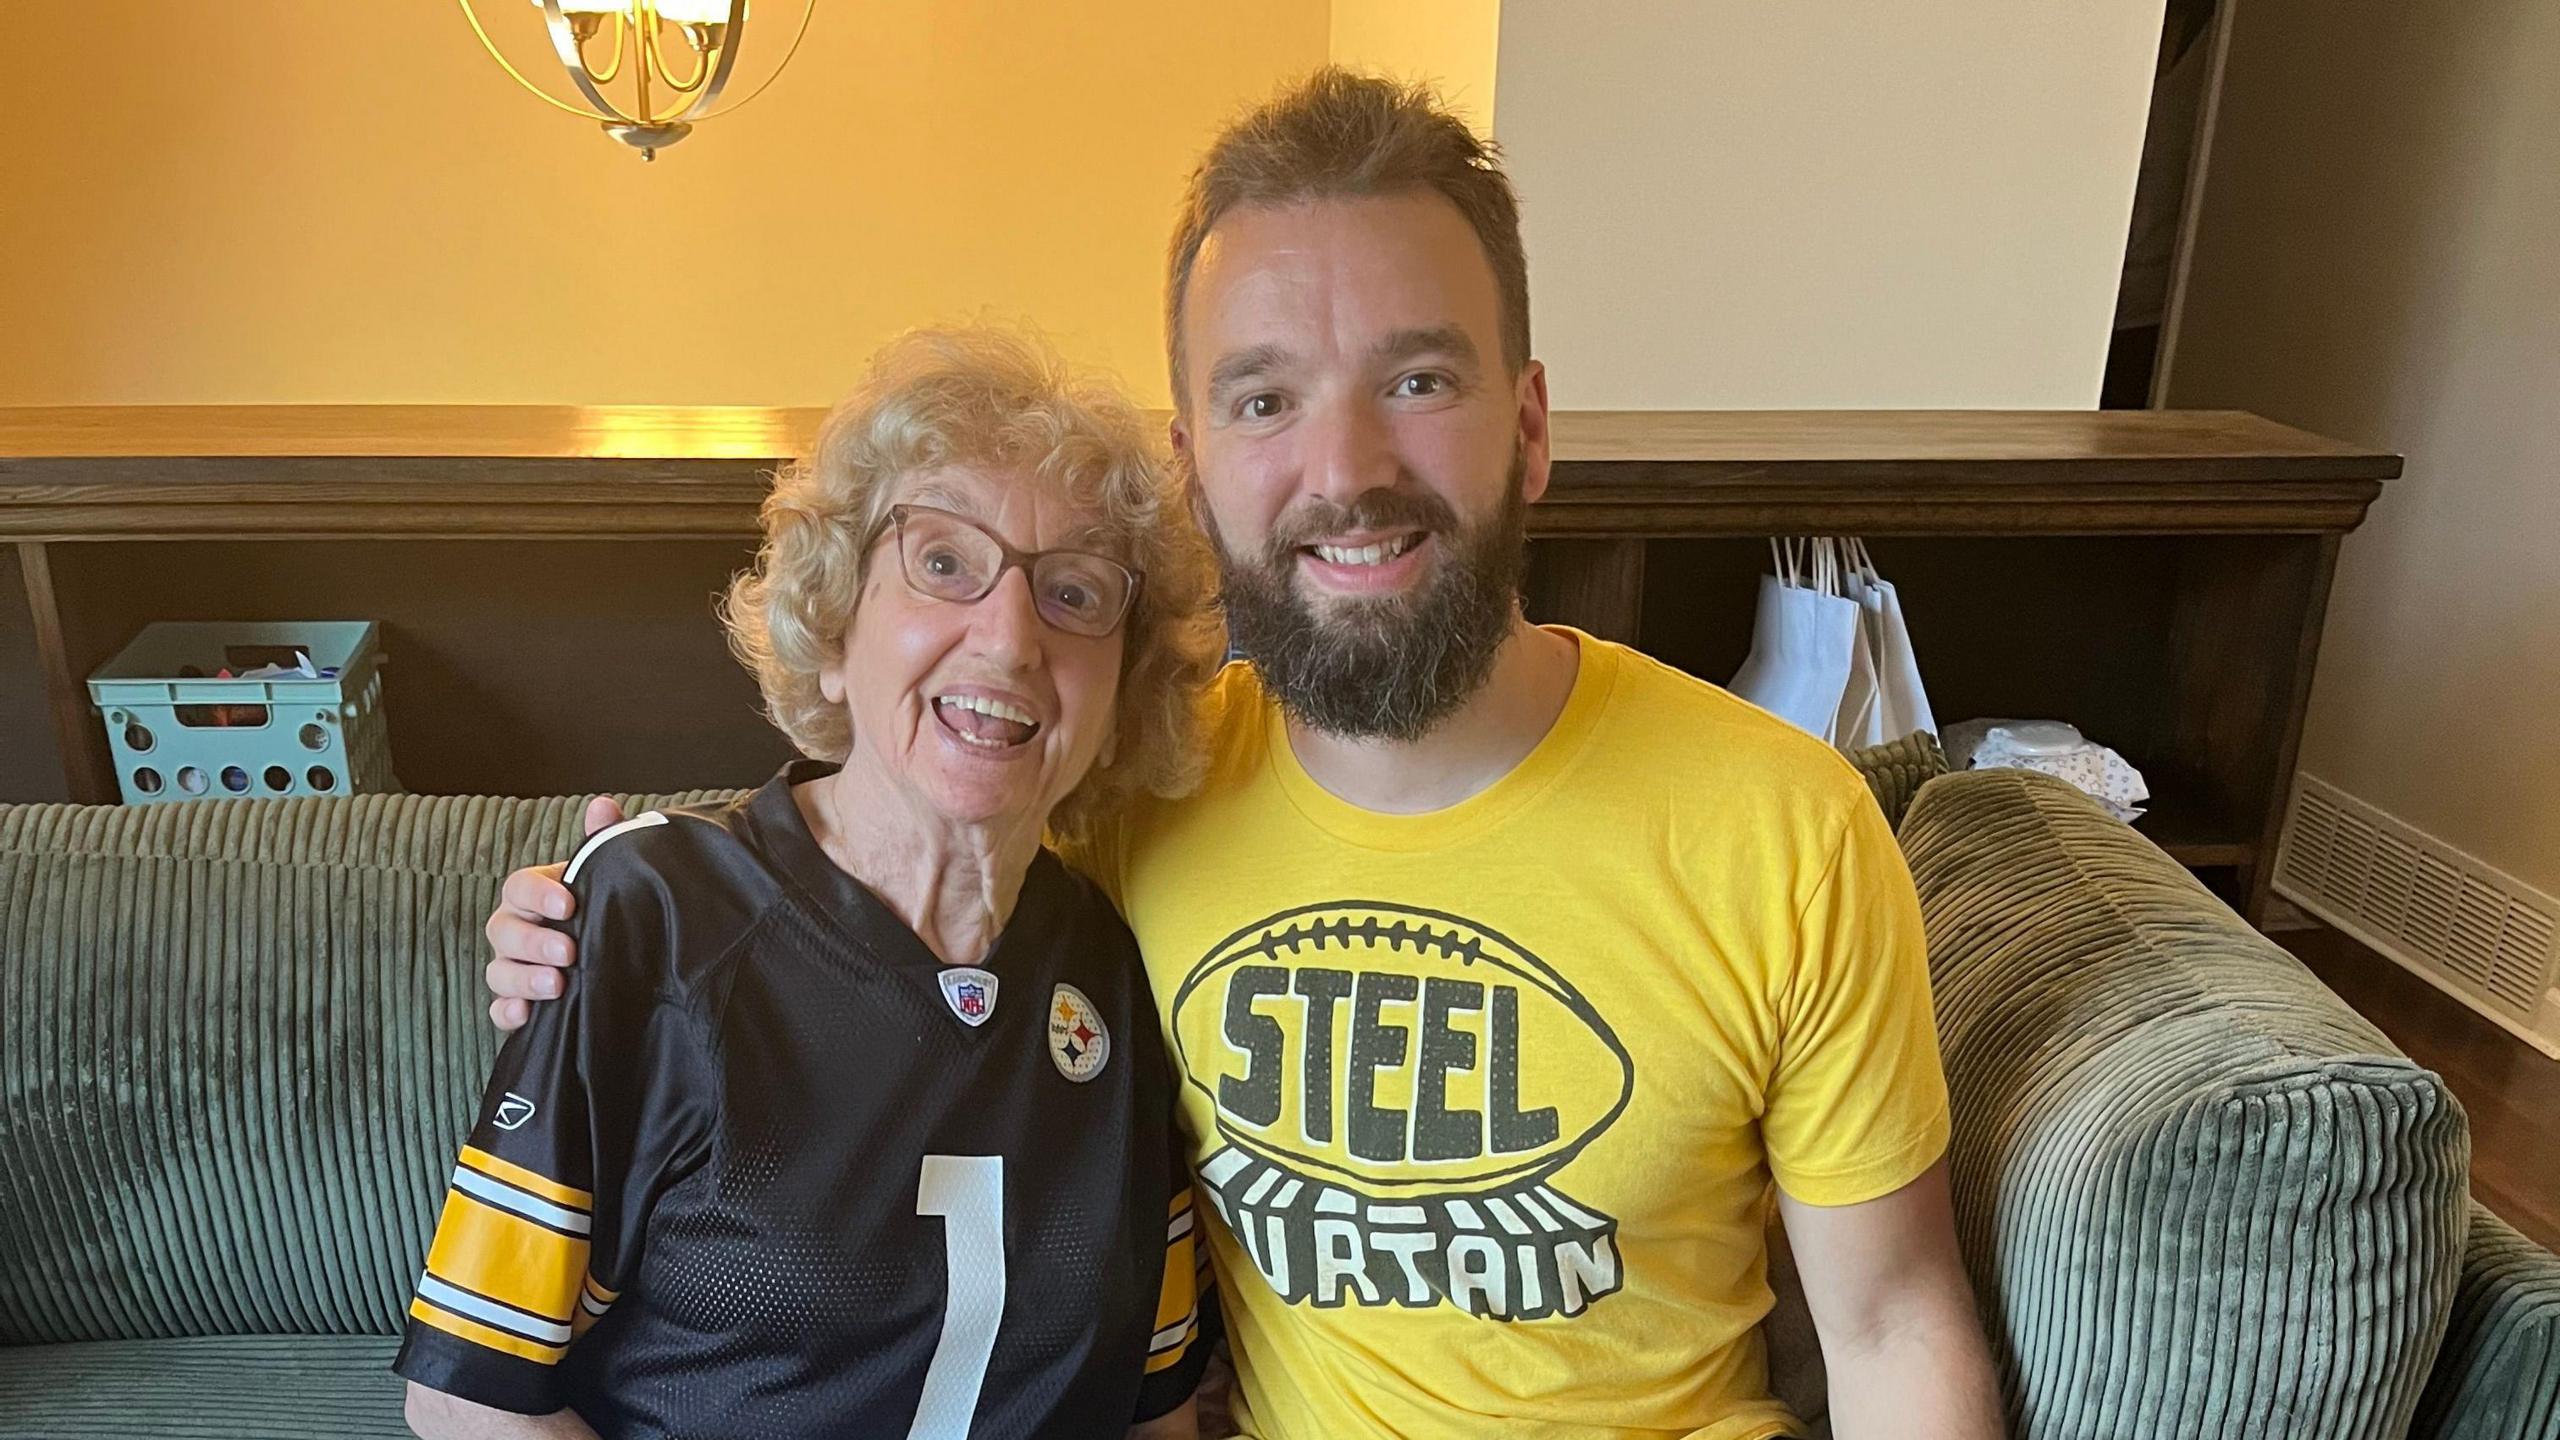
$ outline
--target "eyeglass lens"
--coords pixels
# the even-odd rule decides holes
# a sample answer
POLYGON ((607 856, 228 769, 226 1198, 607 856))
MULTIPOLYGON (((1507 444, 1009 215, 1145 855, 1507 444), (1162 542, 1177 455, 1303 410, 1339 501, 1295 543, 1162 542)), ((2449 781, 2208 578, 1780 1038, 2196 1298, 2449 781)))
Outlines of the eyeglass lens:
MULTIPOLYGON (((900 551, 906 579, 919 592, 944 601, 971 603, 993 590, 1007 565, 1004 549, 994 537, 961 517, 921 508, 904 511, 900 521, 900 551)), ((1096 637, 1110 633, 1124 616, 1132 594, 1130 572, 1104 557, 1073 551, 1051 551, 1032 558, 1028 573, 1037 613, 1050 624, 1069 633, 1096 637)))

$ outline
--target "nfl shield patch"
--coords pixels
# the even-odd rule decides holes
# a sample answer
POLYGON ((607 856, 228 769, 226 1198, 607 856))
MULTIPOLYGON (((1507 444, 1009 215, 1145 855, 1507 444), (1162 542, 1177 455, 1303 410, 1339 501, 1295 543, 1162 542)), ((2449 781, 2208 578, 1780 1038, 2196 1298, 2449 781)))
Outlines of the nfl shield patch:
POLYGON ((939 974, 939 981, 947 1002, 956 1017, 973 1028, 984 1024, 992 1015, 998 991, 998 977, 987 970, 971 967, 946 967, 939 974))
POLYGON ((1084 1083, 1100 1073, 1110 1056, 1110 1038, 1098 1010, 1079 989, 1063 983, 1056 986, 1048 1019, 1048 1044, 1052 1058, 1060 1073, 1071 1082, 1084 1083))

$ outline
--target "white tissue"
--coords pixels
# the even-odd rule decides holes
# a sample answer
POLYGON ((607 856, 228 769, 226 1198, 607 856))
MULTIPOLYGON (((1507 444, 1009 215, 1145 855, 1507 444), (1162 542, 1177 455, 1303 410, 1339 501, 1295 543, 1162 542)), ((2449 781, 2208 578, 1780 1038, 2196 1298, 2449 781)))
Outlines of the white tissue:
POLYGON ((1975 721, 1947 727, 1941 741, 1953 769, 2022 769, 2052 775, 2092 796, 2120 821, 2131 823, 2143 814, 2142 803, 2149 798, 2147 786, 2137 769, 2113 750, 2080 737, 2077 731, 2055 722, 1975 721), (2057 745, 2057 732, 2066 738, 2057 745))

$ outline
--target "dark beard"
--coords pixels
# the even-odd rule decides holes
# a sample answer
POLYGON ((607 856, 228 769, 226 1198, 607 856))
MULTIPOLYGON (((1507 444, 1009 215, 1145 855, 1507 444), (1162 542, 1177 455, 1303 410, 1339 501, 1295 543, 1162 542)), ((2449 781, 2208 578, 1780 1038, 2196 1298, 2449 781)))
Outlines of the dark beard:
POLYGON ((1525 457, 1516 457, 1502 509, 1473 530, 1462 529, 1444 501, 1417 486, 1366 492, 1346 507, 1318 500, 1290 513, 1261 557, 1239 557, 1217 544, 1229 636, 1291 719, 1322 733, 1347 739, 1411 742, 1428 733, 1484 685, 1511 625, 1525 567, 1525 457), (1324 535, 1370 529, 1420 529, 1443 551, 1425 585, 1415 593, 1333 601, 1322 616, 1297 588, 1299 548, 1324 535))

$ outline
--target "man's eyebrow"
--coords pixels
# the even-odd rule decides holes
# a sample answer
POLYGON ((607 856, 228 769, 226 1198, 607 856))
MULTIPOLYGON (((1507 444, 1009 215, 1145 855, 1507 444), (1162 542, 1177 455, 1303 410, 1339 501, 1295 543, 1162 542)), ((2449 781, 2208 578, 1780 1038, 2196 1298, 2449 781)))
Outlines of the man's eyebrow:
POLYGON ((1287 352, 1277 344, 1264 343, 1223 355, 1212 365, 1208 377, 1209 391, 1213 397, 1253 379, 1281 368, 1289 358, 1287 352))
POLYGON ((1394 363, 1427 354, 1443 355, 1462 366, 1472 367, 1479 361, 1476 347, 1462 328, 1451 325, 1407 328, 1394 331, 1383 337, 1372 347, 1373 358, 1384 363, 1394 363))

